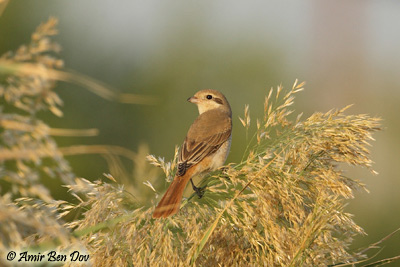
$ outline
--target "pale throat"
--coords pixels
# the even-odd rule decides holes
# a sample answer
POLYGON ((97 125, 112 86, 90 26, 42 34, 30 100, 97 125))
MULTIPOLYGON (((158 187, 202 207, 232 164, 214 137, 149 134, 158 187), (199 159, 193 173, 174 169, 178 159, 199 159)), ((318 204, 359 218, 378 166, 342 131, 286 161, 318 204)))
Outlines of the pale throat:
POLYGON ((208 104, 204 105, 206 104, 199 104, 197 105, 199 113, 200 114, 201 114, 212 109, 214 109, 220 107, 220 105, 216 103, 215 104, 208 103, 208 104))

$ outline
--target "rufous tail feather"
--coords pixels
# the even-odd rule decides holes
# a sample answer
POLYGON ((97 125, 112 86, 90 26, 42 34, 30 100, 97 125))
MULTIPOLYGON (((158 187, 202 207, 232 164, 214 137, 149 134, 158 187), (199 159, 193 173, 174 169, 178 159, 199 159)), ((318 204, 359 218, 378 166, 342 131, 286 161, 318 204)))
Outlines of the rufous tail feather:
POLYGON ((191 177, 193 170, 189 169, 183 176, 176 176, 168 188, 166 192, 155 209, 152 216, 154 218, 165 218, 170 216, 178 212, 180 207, 182 196, 183 198, 183 193, 186 186, 191 177))

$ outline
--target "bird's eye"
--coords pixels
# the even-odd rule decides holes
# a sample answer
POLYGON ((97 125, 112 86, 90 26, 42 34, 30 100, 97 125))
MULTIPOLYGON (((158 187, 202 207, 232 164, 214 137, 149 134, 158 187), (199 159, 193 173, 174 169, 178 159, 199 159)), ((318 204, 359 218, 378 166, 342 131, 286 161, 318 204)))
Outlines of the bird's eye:
POLYGON ((206 98, 209 99, 209 100, 213 98, 212 95, 207 95, 206 98))

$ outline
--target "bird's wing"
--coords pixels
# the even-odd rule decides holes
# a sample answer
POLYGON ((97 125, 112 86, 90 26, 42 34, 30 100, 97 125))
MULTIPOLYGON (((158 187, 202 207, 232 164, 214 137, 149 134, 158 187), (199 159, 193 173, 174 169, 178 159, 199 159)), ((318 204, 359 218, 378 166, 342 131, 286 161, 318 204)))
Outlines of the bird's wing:
POLYGON ((177 176, 182 176, 188 168, 198 163, 206 157, 214 153, 228 140, 231 135, 232 129, 232 121, 230 115, 226 111, 221 111, 217 110, 212 110, 202 113, 194 122, 190 128, 183 144, 179 155, 177 176))

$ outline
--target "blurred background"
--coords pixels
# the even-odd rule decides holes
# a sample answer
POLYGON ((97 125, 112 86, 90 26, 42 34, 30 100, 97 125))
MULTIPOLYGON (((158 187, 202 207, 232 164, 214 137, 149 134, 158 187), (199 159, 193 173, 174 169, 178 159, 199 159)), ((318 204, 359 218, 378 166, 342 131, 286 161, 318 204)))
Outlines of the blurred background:
MULTIPOLYGON (((60 119, 47 113, 42 116, 52 127, 77 129, 86 128, 98 128, 100 132, 96 137, 57 137, 60 147, 81 144, 103 144, 121 146, 134 151, 141 150, 171 160, 174 154, 174 147, 181 144, 188 128, 197 115, 197 109, 185 100, 200 89, 211 88, 223 91, 232 105, 234 121, 233 143, 228 162, 240 162, 246 143, 246 134, 237 116, 243 116, 244 105, 249 103, 253 123, 262 113, 264 96, 270 88, 282 83, 284 87, 290 88, 295 80, 306 81, 306 90, 297 96, 295 107, 296 113, 304 112, 303 119, 317 111, 325 112, 333 108, 341 108, 349 104, 355 104, 347 113, 365 113, 383 118, 384 130, 374 135, 376 141, 372 143, 371 154, 378 177, 365 170, 349 167, 346 175, 357 178, 366 184, 371 193, 357 192, 355 199, 349 201, 347 211, 355 215, 354 219, 369 235, 357 237, 353 247, 359 248, 377 241, 400 226, 400 180, 399 173, 400 127, 398 118, 400 111, 400 1, 320 1, 316 0, 268 1, 133 1, 79 0, 59 1, 50 0, 34 1, 13 0, 9 2, 0 19, 0 55, 30 41, 30 35, 40 23, 52 16, 59 18, 59 35, 55 37, 63 49, 60 56, 65 62, 65 68, 94 78, 121 92, 154 96, 158 98, 157 105, 131 105, 107 101, 76 85, 59 82, 56 90, 64 102, 64 117, 60 119)), ((101 178, 109 170, 103 158, 94 154, 67 157, 77 176, 93 180, 101 178)), ((397 255, 399 251, 400 235, 389 240, 379 258, 397 255)), ((140 182, 136 185, 148 194, 154 202, 154 193, 140 182)), ((158 181, 153 184, 162 192, 167 184, 163 181, 158 181)), ((147 180, 147 172, 142 172, 142 181, 147 180)))

